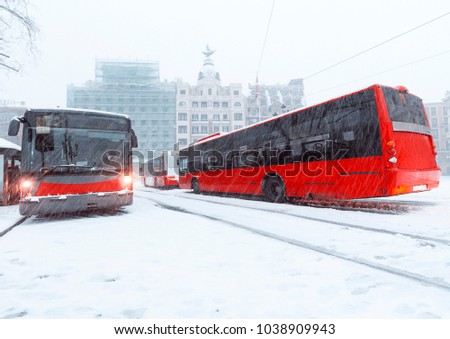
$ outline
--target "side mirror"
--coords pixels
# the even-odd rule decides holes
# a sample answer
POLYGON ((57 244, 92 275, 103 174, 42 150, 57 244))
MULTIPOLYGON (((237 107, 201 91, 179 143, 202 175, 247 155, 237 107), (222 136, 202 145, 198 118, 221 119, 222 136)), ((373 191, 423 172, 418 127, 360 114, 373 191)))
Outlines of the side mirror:
POLYGON ((138 140, 136 135, 133 129, 131 131, 131 144, 132 148, 137 148, 138 146, 138 140))
POLYGON ((8 135, 11 136, 17 136, 18 133, 20 128, 20 121, 18 117, 14 117, 10 122, 8 131, 8 135))

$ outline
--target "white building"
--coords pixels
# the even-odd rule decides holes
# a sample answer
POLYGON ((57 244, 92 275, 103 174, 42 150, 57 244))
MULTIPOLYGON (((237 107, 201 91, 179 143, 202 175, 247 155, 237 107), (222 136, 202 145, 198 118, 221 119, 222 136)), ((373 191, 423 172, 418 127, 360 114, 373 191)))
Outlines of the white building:
POLYGON ((197 84, 193 86, 181 80, 177 81, 177 92, 176 96, 177 110, 177 140, 181 148, 182 147, 196 141, 200 138, 216 132, 229 132, 240 128, 246 125, 246 119, 245 98, 242 92, 242 84, 234 83, 227 86, 222 86, 219 73, 215 69, 211 55, 215 52, 207 46, 206 51, 202 52, 205 56, 204 62, 198 77, 197 84))
POLYGON ((450 114, 450 92, 447 92, 445 97, 442 102, 428 103, 424 104, 427 112, 435 145, 438 146, 436 150, 438 154, 437 159, 438 165, 441 169, 443 175, 450 175, 450 132, 449 128, 450 114))

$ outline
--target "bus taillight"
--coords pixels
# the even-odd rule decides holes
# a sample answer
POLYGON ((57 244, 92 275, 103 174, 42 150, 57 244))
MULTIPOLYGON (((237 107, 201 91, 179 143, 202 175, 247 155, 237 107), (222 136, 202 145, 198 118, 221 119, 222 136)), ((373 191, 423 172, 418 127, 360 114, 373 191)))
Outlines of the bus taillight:
POLYGON ((396 156, 395 143, 392 139, 385 144, 390 148, 385 152, 387 153, 389 157, 388 161, 394 164, 396 164, 398 160, 396 156))

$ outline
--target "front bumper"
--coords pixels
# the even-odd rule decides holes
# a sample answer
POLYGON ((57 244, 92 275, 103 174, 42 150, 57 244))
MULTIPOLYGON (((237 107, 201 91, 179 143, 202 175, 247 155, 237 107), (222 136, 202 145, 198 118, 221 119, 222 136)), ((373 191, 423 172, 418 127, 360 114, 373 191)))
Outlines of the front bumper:
POLYGON ((128 190, 122 190, 124 191, 112 192, 106 192, 82 194, 61 195, 53 196, 45 196, 29 197, 19 200, 19 211, 21 215, 31 216, 32 215, 45 215, 82 212, 94 210, 111 210, 119 208, 126 205, 131 205, 133 202, 133 192, 128 190))

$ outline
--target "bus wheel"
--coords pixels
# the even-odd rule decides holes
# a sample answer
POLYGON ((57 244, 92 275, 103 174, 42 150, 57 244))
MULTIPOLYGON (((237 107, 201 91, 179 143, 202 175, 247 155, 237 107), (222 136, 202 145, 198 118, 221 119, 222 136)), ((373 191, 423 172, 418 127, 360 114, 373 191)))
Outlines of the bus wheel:
POLYGON ((286 201, 286 193, 285 186, 283 181, 280 177, 276 176, 269 176, 264 179, 263 184, 263 195, 265 200, 270 202, 281 203, 286 201))
POLYGON ((193 191, 195 194, 199 194, 200 192, 200 187, 197 179, 193 179, 191 183, 191 188, 192 186, 193 191))

